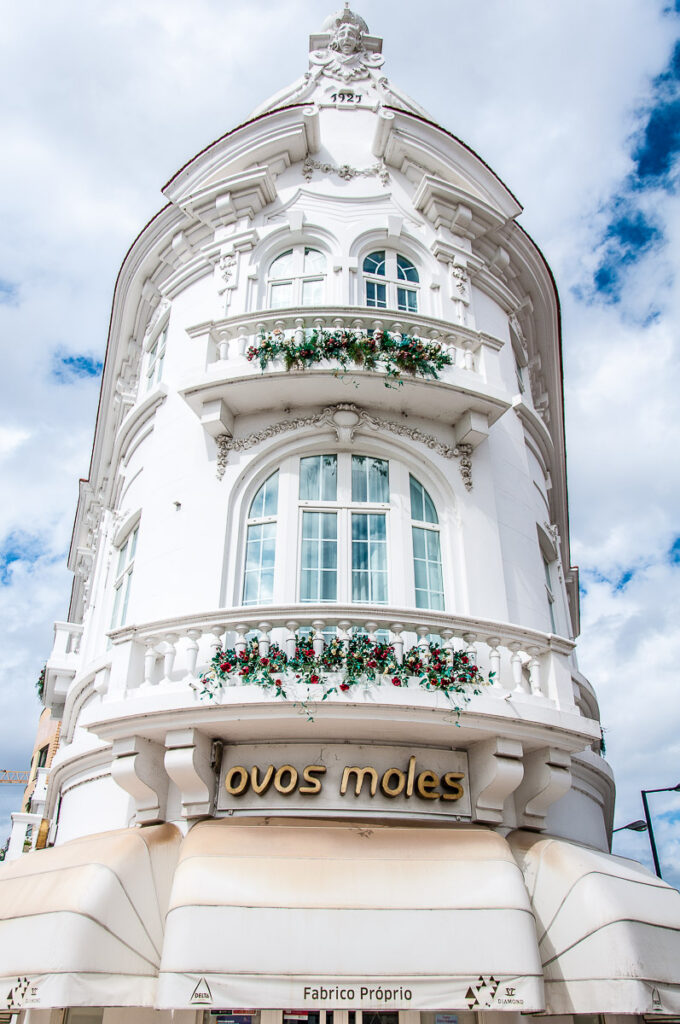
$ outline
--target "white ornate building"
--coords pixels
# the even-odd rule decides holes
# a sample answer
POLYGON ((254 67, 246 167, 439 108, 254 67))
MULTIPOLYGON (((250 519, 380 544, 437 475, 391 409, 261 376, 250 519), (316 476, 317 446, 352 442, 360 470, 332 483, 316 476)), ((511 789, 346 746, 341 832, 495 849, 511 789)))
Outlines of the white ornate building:
POLYGON ((614 794, 612 774, 601 756, 597 697, 577 667, 578 575, 570 565, 558 300, 550 269, 517 220, 522 207, 488 165, 385 78, 380 39, 347 7, 310 38, 310 71, 185 165, 163 189, 167 203, 133 243, 117 279, 89 480, 82 482, 70 556, 75 579, 68 623, 56 623, 44 698, 63 726, 42 810, 48 846, 0 868, 0 975, 5 1008, 32 1024, 55 1024, 61 1008, 80 1023, 171 1019, 274 1024, 292 1019, 332 1024, 416 1024, 542 1018, 584 1022, 680 1016, 680 895, 636 864, 609 854, 614 794))

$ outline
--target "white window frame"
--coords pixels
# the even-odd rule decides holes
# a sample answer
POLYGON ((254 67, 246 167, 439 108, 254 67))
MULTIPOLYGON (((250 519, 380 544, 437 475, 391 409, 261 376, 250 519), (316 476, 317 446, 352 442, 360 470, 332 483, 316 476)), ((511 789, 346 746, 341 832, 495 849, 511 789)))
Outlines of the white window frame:
POLYGON ((324 305, 327 299, 328 262, 329 254, 315 242, 302 242, 286 247, 269 261, 267 273, 266 292, 266 305, 269 310, 303 307, 307 308, 317 305, 324 305), (271 277, 271 271, 276 261, 288 253, 292 253, 293 258, 292 273, 285 277, 271 277), (319 253, 324 257, 325 265, 323 273, 315 272, 305 272, 304 262, 306 253, 311 250, 319 253), (275 286, 290 284, 292 294, 291 301, 285 305, 273 305, 273 293, 275 286), (321 283, 321 302, 304 303, 304 286, 308 283, 321 283))
MULTIPOLYGON (((247 566, 247 555, 251 529, 262 526, 274 524, 274 545, 273 590, 276 578, 276 554, 278 543, 277 529, 279 505, 279 487, 278 470, 275 470, 262 480, 249 502, 248 517, 246 521, 244 564, 243 568, 241 598, 242 606, 246 607, 269 604, 273 603, 273 598, 265 601, 245 601, 248 571, 247 566), (274 477, 277 477, 277 505, 275 514, 265 515, 251 515, 253 503, 260 492, 274 477)), ((262 582, 261 575, 258 581, 258 594, 261 590, 262 582)), ((258 573, 262 573, 262 562, 260 561, 258 573)))
POLYGON ((137 519, 123 537, 115 546, 116 560, 112 587, 113 597, 110 626, 110 631, 122 628, 127 622, 131 585, 138 543, 139 519, 137 519))
MULTIPOLYGON (((245 592, 246 545, 250 521, 248 514, 254 494, 277 467, 279 474, 279 487, 274 574, 273 605, 345 605, 416 608, 413 526, 424 526, 411 518, 410 481, 411 474, 431 497, 439 518, 440 510, 446 507, 445 500, 433 490, 427 474, 420 472, 418 466, 397 450, 385 450, 385 446, 363 445, 358 438, 352 451, 338 451, 335 443, 319 444, 297 453, 292 447, 267 470, 262 468, 244 495, 237 570, 234 578, 235 604, 242 604, 245 592), (337 516, 337 588, 332 600, 302 600, 302 540, 304 512, 331 512, 337 516), (375 600, 354 601, 352 591, 352 514, 383 514, 385 518, 387 589, 384 602, 375 600), (389 463, 389 502, 374 501, 358 502, 351 498, 352 455, 361 455, 389 463), (329 454, 337 457, 337 492, 335 500, 300 498, 300 463, 303 458, 329 454)), ((438 524, 424 524, 438 532, 444 587, 443 611, 452 606, 453 594, 452 568, 448 564, 447 526, 440 518, 438 524)))
POLYGON ((145 371, 144 375, 145 385, 145 393, 148 393, 162 381, 167 345, 167 340, 169 321, 167 316, 164 321, 152 334, 147 341, 145 357, 145 371))
POLYGON ((362 279, 361 284, 362 304, 371 309, 387 309, 407 314, 416 315, 422 313, 421 302, 421 270, 411 256, 385 246, 379 246, 369 250, 362 255, 360 262, 362 279), (366 259, 375 253, 384 252, 385 256, 385 275, 371 273, 364 270, 364 263, 366 259), (385 306, 369 304, 368 295, 368 287, 370 283, 377 285, 384 285, 386 290, 386 302, 385 306), (398 266, 397 261, 398 257, 405 259, 413 266, 418 276, 418 282, 407 281, 399 278, 398 266), (416 306, 415 310, 399 307, 399 290, 404 290, 415 295, 416 301, 416 306))

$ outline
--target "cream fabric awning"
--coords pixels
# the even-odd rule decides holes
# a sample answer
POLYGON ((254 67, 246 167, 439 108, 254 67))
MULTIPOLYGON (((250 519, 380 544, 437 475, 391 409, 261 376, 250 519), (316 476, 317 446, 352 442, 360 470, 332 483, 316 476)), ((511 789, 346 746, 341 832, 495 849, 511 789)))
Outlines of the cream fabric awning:
POLYGON ((518 831, 507 839, 522 869, 536 917, 538 937, 545 979, 546 1007, 547 1013, 680 1013, 680 893, 634 862, 560 839, 518 831))
POLYGON ((0 1009, 94 1005, 153 1006, 163 939, 164 916, 181 841, 180 831, 170 824, 98 834, 27 855, 0 867, 0 1009))
POLYGON ((542 975, 533 918, 522 877, 504 838, 483 827, 417 828, 284 820, 222 819, 197 823, 184 840, 170 899, 158 992, 158 1007, 214 1006, 442 1009, 451 1008, 538 1010, 543 1008, 542 975))

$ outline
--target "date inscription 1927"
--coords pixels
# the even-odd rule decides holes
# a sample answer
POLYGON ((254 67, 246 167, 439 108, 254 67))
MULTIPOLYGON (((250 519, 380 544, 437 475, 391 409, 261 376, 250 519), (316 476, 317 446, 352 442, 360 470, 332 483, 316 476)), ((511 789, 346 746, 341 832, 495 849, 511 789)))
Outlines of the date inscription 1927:
POLYGON ((331 93, 331 100, 336 103, 353 104, 359 104, 362 98, 362 94, 351 91, 342 91, 338 92, 331 93))

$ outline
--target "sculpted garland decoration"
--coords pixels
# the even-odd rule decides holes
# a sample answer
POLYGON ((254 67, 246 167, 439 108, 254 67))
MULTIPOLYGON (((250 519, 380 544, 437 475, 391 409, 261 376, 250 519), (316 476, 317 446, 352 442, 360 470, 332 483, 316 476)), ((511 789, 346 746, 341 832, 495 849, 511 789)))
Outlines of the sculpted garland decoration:
POLYGON ((493 678, 492 672, 487 680, 469 655, 462 651, 446 649, 435 643, 411 647, 399 660, 392 645, 373 641, 366 635, 353 636, 343 641, 335 637, 325 644, 320 653, 311 637, 295 634, 293 652, 289 655, 276 644, 267 644, 264 655, 256 638, 237 651, 233 648, 218 650, 212 660, 211 668, 199 678, 195 688, 200 696, 213 700, 224 686, 257 685, 283 699, 292 699, 287 688, 297 683, 309 685, 316 700, 326 700, 332 693, 346 693, 359 686, 384 683, 396 687, 406 687, 413 678, 426 690, 445 693, 457 713, 493 678))
POLYGON ((451 447, 434 436, 425 433, 414 427, 373 416, 351 403, 341 403, 335 406, 327 406, 319 413, 277 422, 241 438, 235 438, 223 433, 216 438, 218 448, 217 463, 217 479, 223 478, 231 451, 245 451, 271 438, 294 430, 329 425, 336 430, 339 442, 348 443, 352 441, 357 428, 361 426, 374 430, 386 430, 398 436, 406 437, 424 445, 446 459, 459 459, 461 476, 467 491, 472 490, 472 445, 463 442, 451 447))

